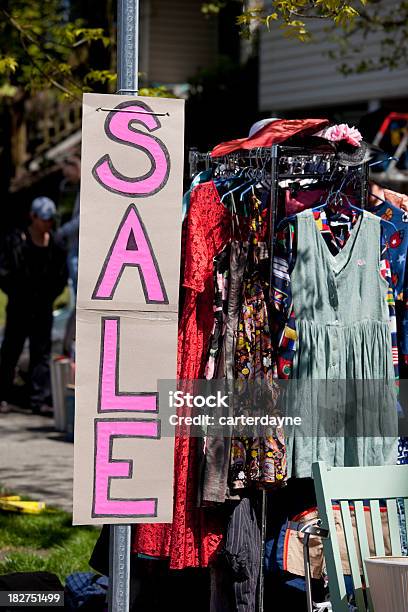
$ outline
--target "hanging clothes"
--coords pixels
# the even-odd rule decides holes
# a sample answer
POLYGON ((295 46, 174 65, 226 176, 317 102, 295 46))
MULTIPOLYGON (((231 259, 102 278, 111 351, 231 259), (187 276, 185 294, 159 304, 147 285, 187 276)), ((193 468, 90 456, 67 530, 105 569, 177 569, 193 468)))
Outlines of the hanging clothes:
MULTIPOLYGON (((220 377, 219 366, 226 329, 228 306, 228 292, 230 272, 229 268, 231 247, 227 245, 222 252, 213 259, 214 297, 213 307, 214 315, 214 322, 208 345, 208 354, 204 374, 205 380, 212 380, 220 377)), ((197 448, 199 469, 198 492, 197 502, 198 506, 205 505, 204 503, 212 500, 205 499, 207 492, 208 480, 216 479, 222 467, 223 455, 217 445, 214 453, 214 444, 210 425, 205 428, 206 435, 197 442, 197 448)), ((226 489, 224 489, 221 501, 225 502, 226 489)))
POLYGON ((408 245, 408 214, 402 210, 385 201, 376 206, 369 208, 370 212, 388 222, 383 226, 386 240, 389 247, 389 254, 392 272, 392 279, 395 291, 395 296, 396 300, 402 300, 405 291, 406 274, 405 274, 408 245))
MULTIPOLYGON (((277 414, 276 407, 279 391, 276 381, 276 371, 267 303, 269 291, 269 276, 270 264, 269 249, 265 241, 267 225, 262 214, 262 201, 254 193, 252 200, 250 247, 250 256, 243 281, 242 300, 235 355, 235 375, 237 379, 236 392, 234 399, 241 415, 249 417, 254 413, 254 408, 262 403, 265 415, 277 414)), ((241 489, 252 485, 261 486, 282 485, 286 478, 286 454, 283 430, 279 427, 266 427, 263 437, 249 437, 236 433, 231 439, 231 463, 229 480, 231 489, 241 489)))
MULTIPOLYGON (((287 440, 288 472, 292 477, 310 477, 312 463, 321 460, 333 466, 395 464, 397 421, 395 385, 391 384, 395 377, 387 298, 389 294, 389 285, 381 274, 381 221, 367 212, 362 213, 349 233, 349 237, 337 255, 333 255, 318 226, 312 209, 297 214, 296 237, 296 260, 290 275, 293 309, 296 314, 296 349, 294 353, 292 378, 309 382, 305 385, 294 385, 287 401, 301 407, 300 414, 307 416, 306 429, 294 428, 287 440), (350 397, 344 396, 351 390, 337 383, 354 380, 383 381, 385 387, 376 388, 377 405, 373 405, 372 389, 361 386, 351 392, 355 393, 350 414, 350 397), (349 414, 359 423, 378 424, 378 435, 365 436, 361 430, 349 438, 344 433, 344 426, 349 414), (337 434, 327 435, 324 425, 335 419, 341 429, 337 434), (318 414, 319 401, 328 415, 318 414), (320 381, 314 386, 312 380, 320 381)), ((330 243, 334 246, 335 240, 333 236, 330 243)))
MULTIPOLYGON (((396 301, 396 317, 397 321, 400 368, 405 371, 408 360, 408 270, 406 264, 406 259, 408 255, 408 213, 394 205, 386 200, 374 206, 370 209, 372 213, 389 222, 385 227, 385 238, 389 247, 390 260, 396 301)), ((401 437, 398 442, 398 453, 397 464, 402 465, 408 464, 408 437, 401 437)))
MULTIPOLYGON (((230 249, 229 274, 229 282, 224 339, 216 373, 217 378, 223 378, 227 381, 233 381, 235 377, 235 350, 241 300, 242 283, 248 254, 248 244, 233 240, 230 249)), ((231 436, 215 436, 210 425, 208 434, 202 469, 202 487, 200 503, 223 503, 231 497, 228 485, 228 474, 230 461, 231 441, 231 436)))
POLYGON ((227 527, 224 545, 216 562, 211 568, 211 577, 212 587, 210 612, 255 612, 257 588, 260 566, 260 558, 261 536, 257 518, 255 505, 253 500, 249 498, 243 498, 236 506, 233 511, 227 527))
POLYGON ((194 188, 198 185, 205 182, 209 182, 212 177, 212 169, 199 172, 193 179, 189 189, 185 192, 183 196, 182 209, 182 221, 184 221, 187 215, 190 204, 191 193, 194 188))
MULTIPOLYGON (((408 294, 408 277, 406 263, 406 259, 408 255, 408 213, 385 201, 369 209, 372 213, 388 222, 384 227, 384 236, 389 248, 389 257, 391 266, 392 276, 396 300, 407 302, 408 294)), ((400 355, 408 355, 408 312, 406 308, 398 309, 397 319, 399 323, 399 339, 400 355)))
MULTIPOLYGON (((250 196, 250 216, 242 233, 251 232, 251 244, 234 241, 231 246, 227 316, 223 326, 221 313, 225 311, 225 299, 220 300, 220 292, 225 296, 225 287, 214 297, 215 323, 210 342, 209 356, 206 368, 206 378, 224 378, 229 381, 249 381, 252 387, 259 386, 264 391, 269 388, 268 397, 272 408, 266 413, 272 413, 276 403, 277 391, 273 379, 274 366, 266 300, 264 293, 268 291, 268 285, 262 278, 268 278, 270 265, 269 252, 265 240, 267 232, 267 200, 262 192, 257 196, 254 190, 250 196), (223 349, 219 351, 220 339, 223 343, 223 349), (248 261, 249 251, 254 261, 248 261), (220 333, 221 326, 225 333, 220 333)), ((199 493, 202 503, 220 502, 237 497, 236 489, 255 484, 260 485, 282 484, 286 477, 284 438, 282 429, 269 428, 264 438, 253 438, 242 440, 236 436, 226 435, 222 438, 212 435, 209 426, 205 444, 202 489, 199 493), (233 476, 227 479, 231 455, 231 472, 245 475, 244 481, 233 476), (237 453, 243 440, 245 458, 242 462, 237 453)), ((219 274, 219 264, 215 260, 215 277, 223 284, 223 276, 219 274)), ((253 412, 253 408, 248 404, 247 413, 253 412)), ((231 394, 235 401, 237 395, 231 394)))
MULTIPOLYGON (((265 295, 267 287, 260 277, 258 272, 254 272, 244 283, 241 317, 238 330, 235 360, 236 375, 239 384, 241 380, 244 397, 239 412, 250 417, 252 409, 251 396, 248 392, 248 385, 256 393, 258 387, 264 385, 270 392, 270 408, 265 411, 271 415, 278 399, 278 388, 274 381, 274 367, 273 350, 265 295)), ((236 435, 232 438, 230 482, 233 489, 241 489, 253 484, 269 485, 282 483, 286 477, 286 460, 284 436, 281 428, 266 428, 264 438, 252 438, 236 435)), ((240 401, 239 386, 237 401, 240 401)))
POLYGON ((318 201, 322 201, 325 192, 321 189, 317 189, 297 190, 292 192, 292 189, 289 188, 284 190, 285 200, 285 216, 288 217, 292 216, 306 209, 314 207, 318 201))
MULTIPOLYGON (((407 196, 388 191, 381 194, 391 199, 381 200, 377 199, 375 204, 370 206, 368 210, 385 221, 382 227, 383 254, 388 251, 389 269, 387 274, 390 285, 393 289, 395 298, 395 315, 397 331, 397 335, 392 335, 395 356, 396 339, 398 339, 398 348, 399 366, 404 375, 408 361, 408 276, 406 264, 408 245, 408 213, 398 205, 407 200, 407 196)), ((296 191, 285 189, 285 207, 286 217, 312 207, 314 203, 322 199, 323 192, 318 190, 296 191)), ((280 326, 284 330, 279 360, 281 375, 288 376, 291 370, 295 337, 295 319, 294 315, 287 326, 280 326)), ((408 437, 398 439, 398 451, 397 464, 402 465, 408 464, 408 437)), ((389 300, 390 315, 393 329, 394 308, 389 300)), ((282 281, 275 276, 276 280, 276 287, 282 281)), ((323 219, 322 228, 326 225, 323 219)), ((385 260, 384 264, 388 265, 385 260)))
POLYGON ((209 342, 208 359, 205 367, 204 378, 210 380, 217 377, 218 365, 221 355, 226 328, 226 321, 228 309, 228 289, 229 279, 230 245, 227 245, 225 249, 213 259, 214 268, 213 272, 214 292, 214 301, 213 305, 214 317, 213 327, 209 342))
MULTIPOLYGON (((183 308, 179 324, 178 349, 178 380, 190 380, 203 378, 207 354, 207 344, 213 324, 213 259, 231 239, 231 215, 221 203, 214 182, 198 184, 192 192, 185 233, 185 259, 183 279, 185 294, 183 308)), ((222 538, 223 524, 219 514, 210 511, 204 512, 196 507, 198 470, 197 461, 197 438, 176 435, 174 455, 174 503, 173 524, 143 524, 135 526, 132 552, 170 559, 170 569, 181 569, 187 567, 205 567, 216 550, 222 538)))

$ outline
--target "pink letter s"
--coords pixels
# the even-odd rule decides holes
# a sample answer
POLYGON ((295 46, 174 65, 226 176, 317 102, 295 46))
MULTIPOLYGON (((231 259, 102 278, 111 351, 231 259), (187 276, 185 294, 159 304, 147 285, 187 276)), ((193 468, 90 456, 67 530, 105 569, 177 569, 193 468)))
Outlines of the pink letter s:
POLYGON ((151 163, 151 169, 143 176, 135 178, 126 177, 116 170, 112 163, 109 154, 104 155, 95 165, 92 171, 93 176, 103 187, 112 192, 129 197, 145 197, 153 195, 162 189, 167 182, 170 170, 170 156, 164 143, 158 138, 135 128, 133 124, 143 124, 151 133, 161 127, 160 122, 149 106, 140 101, 120 103, 116 108, 121 112, 113 111, 108 114, 105 123, 105 133, 112 140, 122 143, 146 153, 151 163), (125 109, 133 112, 124 112, 125 109))

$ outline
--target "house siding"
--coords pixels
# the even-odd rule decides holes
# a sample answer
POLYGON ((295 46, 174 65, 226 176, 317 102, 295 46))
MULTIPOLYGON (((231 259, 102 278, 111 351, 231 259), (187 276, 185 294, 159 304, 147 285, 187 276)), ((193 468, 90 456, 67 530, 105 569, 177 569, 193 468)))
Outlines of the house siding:
MULTIPOLYGON (((324 40, 326 22, 310 22, 310 28, 316 41, 309 43, 302 43, 296 40, 286 39, 276 28, 269 32, 265 30, 260 35, 260 98, 259 103, 261 111, 279 111, 328 106, 367 101, 377 99, 399 98, 408 96, 408 69, 400 70, 383 70, 345 76, 338 71, 338 63, 328 57, 328 52, 337 47, 334 43, 324 40)), ((359 34, 353 37, 353 45, 361 49, 360 57, 374 57, 380 48, 378 42, 372 35, 366 40, 359 34)))

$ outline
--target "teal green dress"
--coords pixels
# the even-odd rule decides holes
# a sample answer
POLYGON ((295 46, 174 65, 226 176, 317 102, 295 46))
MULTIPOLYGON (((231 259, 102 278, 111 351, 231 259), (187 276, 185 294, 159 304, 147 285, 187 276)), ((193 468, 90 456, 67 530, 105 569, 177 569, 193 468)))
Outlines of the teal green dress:
POLYGON ((289 382, 286 397, 287 414, 302 418, 302 425, 287 428, 288 475, 294 477, 310 477, 312 462, 325 461, 331 466, 359 466, 395 464, 397 453, 397 430, 396 391, 387 297, 388 285, 380 271, 381 220, 365 210, 356 222, 343 249, 336 256, 331 253, 315 221, 312 210, 306 210, 297 215, 297 255, 291 279, 297 336, 292 378, 289 382))

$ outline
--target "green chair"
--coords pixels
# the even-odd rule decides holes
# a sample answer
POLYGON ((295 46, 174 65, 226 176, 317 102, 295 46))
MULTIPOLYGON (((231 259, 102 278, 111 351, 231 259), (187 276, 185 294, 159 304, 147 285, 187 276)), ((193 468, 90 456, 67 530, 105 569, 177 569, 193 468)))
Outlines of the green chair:
POLYGON ((323 462, 313 463, 313 474, 321 527, 329 531, 329 537, 323 540, 324 552, 329 583, 330 597, 333 612, 348 612, 348 603, 332 502, 338 501, 340 508, 347 551, 354 587, 356 609, 360 612, 373 612, 368 579, 364 561, 370 556, 368 535, 364 507, 369 502, 373 538, 376 556, 385 556, 385 550, 380 505, 380 500, 385 500, 392 555, 401 556, 400 526, 396 499, 403 499, 406 517, 408 518, 408 466, 355 467, 339 468, 330 468, 323 462), (352 518, 350 511, 350 502, 354 507, 356 531, 353 529, 352 518), (363 576, 360 575, 360 568, 357 551, 358 545, 362 561, 363 576))

